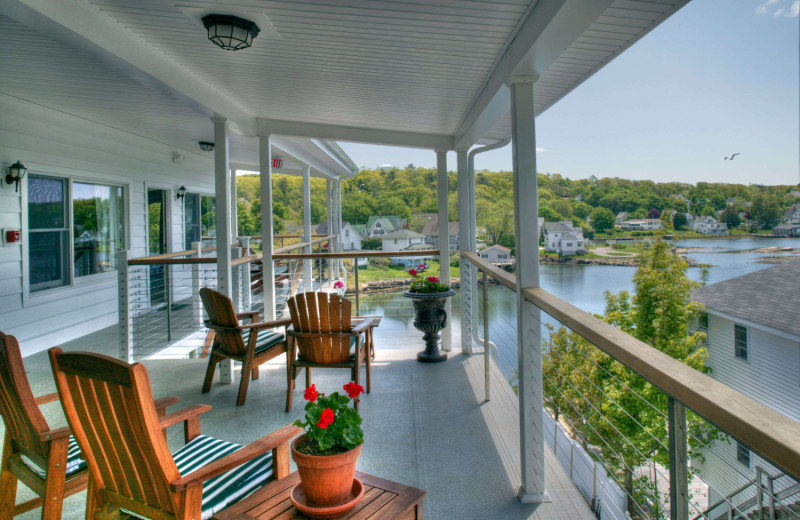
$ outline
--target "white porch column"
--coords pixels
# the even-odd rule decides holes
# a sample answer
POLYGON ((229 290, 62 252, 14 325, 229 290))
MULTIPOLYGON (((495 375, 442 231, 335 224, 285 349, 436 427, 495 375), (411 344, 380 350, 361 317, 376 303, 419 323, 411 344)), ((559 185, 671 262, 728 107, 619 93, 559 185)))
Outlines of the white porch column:
MULTIPOLYGON (((303 171, 303 206, 304 210, 303 214, 304 220, 304 242, 310 243, 312 239, 311 220, 311 177, 310 166, 304 166, 303 171)), ((313 260, 304 260, 303 277, 305 291, 313 291, 313 260)), ((312 248, 310 244, 305 248, 305 253, 312 253, 312 248)))
MULTIPOLYGON (((468 148, 456 149, 458 178, 459 236, 461 249, 471 251, 473 228, 470 207, 475 203, 470 200, 470 195, 475 193, 470 188, 470 184, 474 182, 474 178, 470 179, 468 164, 468 148)), ((461 264, 460 296, 461 300, 461 331, 462 335, 461 342, 462 353, 468 355, 472 353, 473 345, 473 320, 477 318, 477 310, 474 305, 477 286, 477 269, 470 264, 461 264)), ((441 230, 442 222, 438 222, 441 230)))
MULTIPOLYGON (((330 235, 333 234, 333 221, 334 223, 333 214, 334 210, 333 197, 333 183, 330 179, 326 179, 326 198, 327 220, 327 230, 326 235, 330 235)), ((333 276, 333 269, 331 259, 325 259, 324 264, 328 274, 326 278, 331 279, 333 276)), ((328 252, 332 251, 332 242, 327 239, 328 247, 328 252)), ((319 283, 323 283, 321 279, 319 283)))
POLYGON ((543 420, 542 358, 541 347, 541 310, 523 298, 522 289, 539 287, 538 210, 533 83, 538 79, 534 77, 513 78, 510 84, 511 94, 512 142, 515 218, 518 352, 519 388, 522 483, 519 495, 521 501, 527 503, 539 503, 546 501, 545 482, 543 420))
MULTIPOLYGON (((437 151, 437 184, 438 214, 437 218, 439 231, 438 238, 440 253, 439 257, 440 269, 440 282, 449 285, 450 280, 449 251, 449 228, 448 193, 447 151, 437 151)), ((445 310, 449 318, 446 328, 441 332, 442 342, 442 350, 449 353, 452 349, 452 324, 451 298, 447 298, 445 306, 445 310)))
MULTIPOLYGON (((336 181, 336 232, 337 236, 336 241, 336 251, 340 253, 343 251, 343 246, 341 237, 342 231, 342 181, 340 179, 336 181)), ((344 262, 341 258, 337 260, 338 273, 336 277, 340 277, 346 280, 346 273, 344 267, 344 262)), ((355 259, 354 262, 358 263, 355 259)))
POLYGON ((232 170, 230 177, 230 193, 231 203, 230 207, 231 219, 231 238, 233 239, 239 236, 238 227, 238 197, 236 172, 232 170))
POLYGON ((262 222, 261 226, 262 244, 263 301, 264 305, 264 321, 270 321, 276 319, 275 284, 273 253, 274 246, 273 231, 272 173, 271 136, 259 136, 260 179, 261 209, 262 222))
MULTIPOLYGON (((215 190, 216 234, 217 276, 217 290, 231 298, 232 296, 231 242, 232 244, 230 201, 231 201, 229 159, 229 140, 227 119, 216 117, 212 119, 214 126, 215 148, 215 190)), ((220 363, 220 383, 233 383, 233 365, 231 360, 227 359, 220 363)))

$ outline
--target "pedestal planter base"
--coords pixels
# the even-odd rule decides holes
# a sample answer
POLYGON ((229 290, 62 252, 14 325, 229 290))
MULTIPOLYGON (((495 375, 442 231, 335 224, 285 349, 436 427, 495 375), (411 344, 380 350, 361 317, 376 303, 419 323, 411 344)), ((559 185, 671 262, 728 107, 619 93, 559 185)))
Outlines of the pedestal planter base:
POLYGON ((441 338, 439 332, 447 326, 447 314, 444 308, 447 298, 456 293, 452 289, 445 292, 435 293, 418 293, 406 291, 402 295, 413 300, 415 311, 414 327, 424 333, 423 339, 426 345, 425 350, 417 354, 418 361, 429 363, 444 362, 447 358, 447 354, 440 351, 439 346, 441 338))

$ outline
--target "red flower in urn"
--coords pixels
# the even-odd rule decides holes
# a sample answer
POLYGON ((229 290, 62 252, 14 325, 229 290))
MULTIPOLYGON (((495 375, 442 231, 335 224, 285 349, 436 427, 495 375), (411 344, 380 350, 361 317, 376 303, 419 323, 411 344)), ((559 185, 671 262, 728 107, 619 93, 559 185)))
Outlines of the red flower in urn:
POLYGON ((432 276, 424 277, 423 274, 429 267, 425 264, 420 264, 416 269, 412 268, 408 270, 409 275, 414 277, 409 289, 410 292, 423 293, 432 293, 445 292, 450 289, 449 285, 440 283, 438 277, 432 276))

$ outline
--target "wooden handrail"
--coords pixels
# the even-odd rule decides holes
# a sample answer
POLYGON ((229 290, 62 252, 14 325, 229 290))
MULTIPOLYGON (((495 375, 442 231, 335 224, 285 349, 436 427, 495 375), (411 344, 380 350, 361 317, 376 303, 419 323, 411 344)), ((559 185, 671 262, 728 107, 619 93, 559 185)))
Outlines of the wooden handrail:
MULTIPOLYGON (((522 290, 524 298, 571 330, 575 332, 717 427, 739 440, 795 478, 800 480, 800 423, 793 420, 698 371, 607 323, 540 288, 527 288, 522 290)), ((513 290, 517 285, 508 274, 472 253, 463 251, 460 256, 513 290)))
MULTIPOLYGON (((170 253, 148 256, 147 258, 158 260, 166 259, 175 258, 183 256, 189 256, 197 254, 197 250, 193 249, 188 250, 170 253)), ((206 252, 215 251, 217 247, 211 246, 213 247, 205 248, 201 249, 201 252, 206 252)))
POLYGON ((181 258, 161 258, 161 259, 154 257, 140 257, 127 260, 128 265, 159 265, 163 264, 168 265, 193 264, 211 264, 216 263, 216 257, 203 257, 181 258))
POLYGON ((273 255, 273 259, 279 260, 292 259, 306 259, 327 258, 331 259, 358 258, 389 257, 429 256, 439 256, 439 249, 431 249, 433 250, 409 251, 354 251, 338 253, 309 253, 279 254, 273 255))
MULTIPOLYGON (((303 238, 304 235, 298 235, 281 234, 277 235, 273 235, 273 239, 280 239, 299 238, 303 238)), ((262 239, 262 235, 253 235, 248 238, 254 239, 258 239, 258 240, 262 239)), ((326 235, 322 234, 318 234, 314 233, 311 238, 325 237, 326 235)))

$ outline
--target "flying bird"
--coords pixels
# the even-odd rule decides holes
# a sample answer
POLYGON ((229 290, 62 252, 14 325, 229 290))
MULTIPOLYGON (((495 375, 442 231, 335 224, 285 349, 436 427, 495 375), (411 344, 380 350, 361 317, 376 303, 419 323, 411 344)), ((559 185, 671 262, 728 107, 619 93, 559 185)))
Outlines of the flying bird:
POLYGON ((740 153, 734 153, 729 157, 725 157, 724 159, 726 160, 731 159, 729 160, 734 160, 735 156, 740 155, 740 153))

